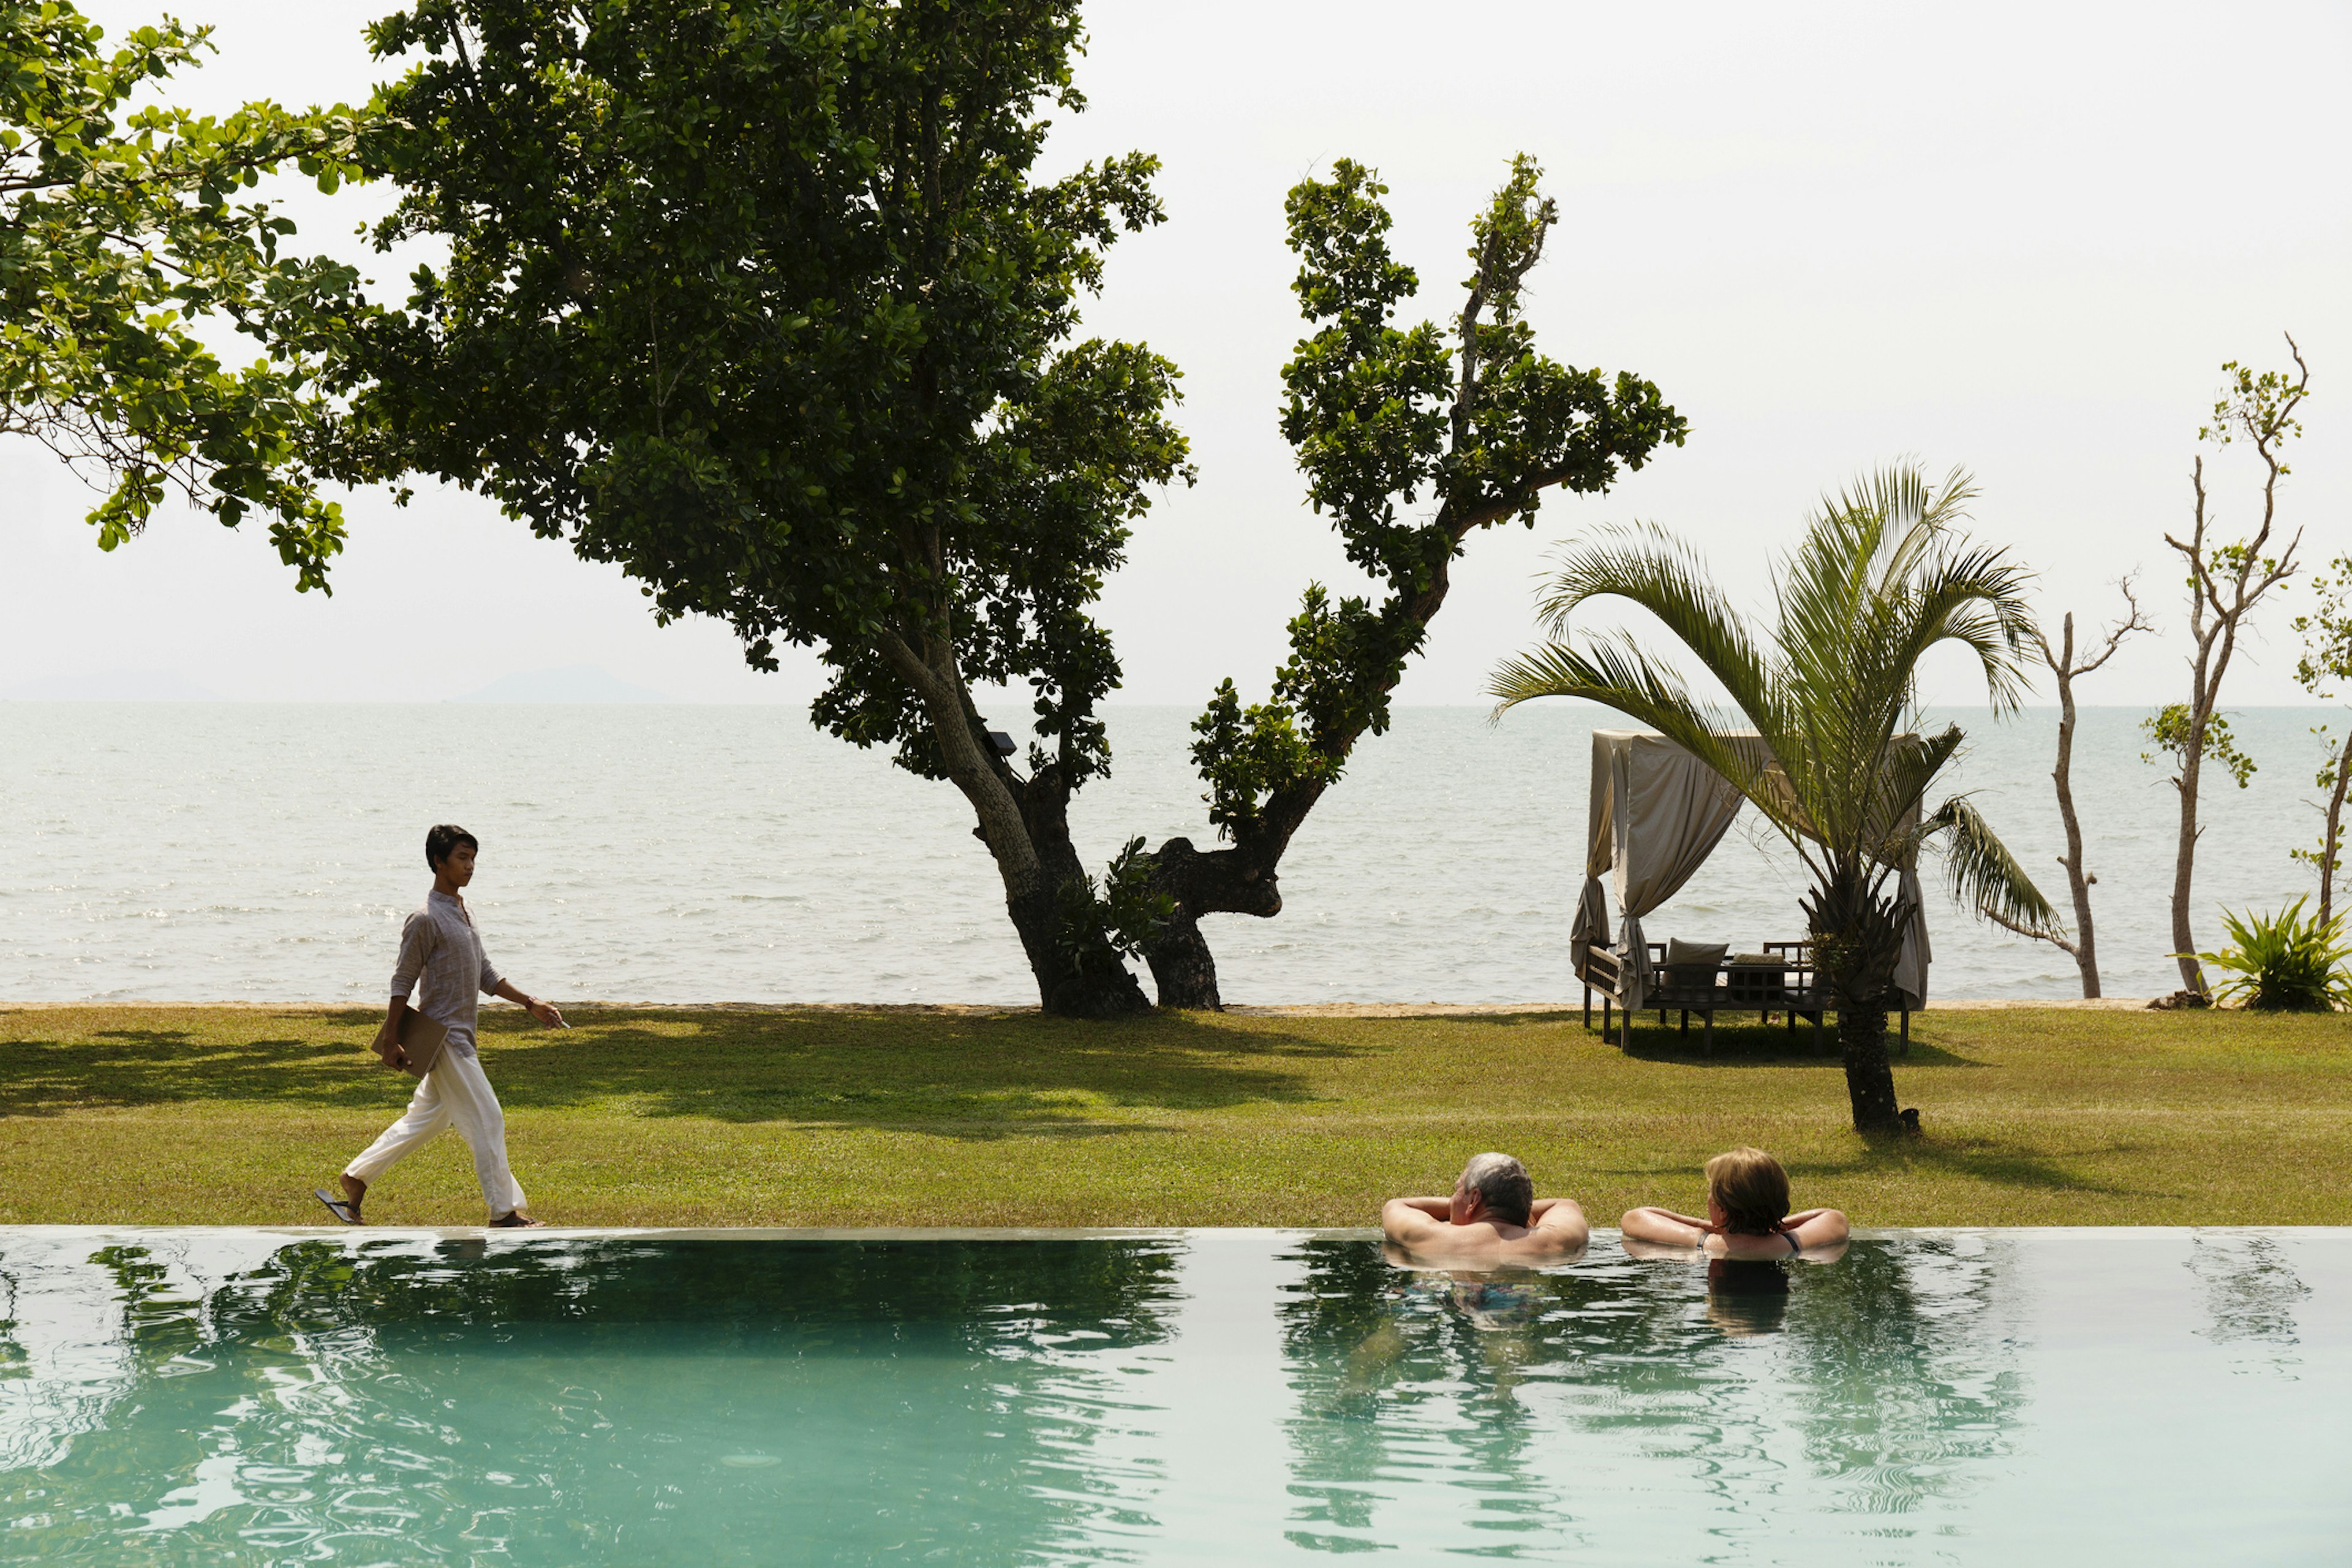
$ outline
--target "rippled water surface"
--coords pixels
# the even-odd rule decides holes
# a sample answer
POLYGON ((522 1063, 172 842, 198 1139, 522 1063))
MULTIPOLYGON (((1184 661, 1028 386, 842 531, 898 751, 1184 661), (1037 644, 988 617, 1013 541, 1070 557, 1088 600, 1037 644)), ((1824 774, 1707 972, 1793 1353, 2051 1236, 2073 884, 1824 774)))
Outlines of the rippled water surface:
POLYGON ((535 1237, 38 1229, 0 1233, 0 1559, 126 1563, 1261 1563, 1355 1550, 1583 1563, 2340 1563, 2352 1508, 2341 1470, 2352 1433, 2352 1234, 2323 1231, 2011 1231, 1885 1234, 1828 1263, 1764 1264, 1736 1279, 1680 1259, 1634 1261, 1610 1240, 1553 1272, 1408 1272, 1356 1236, 1240 1231, 1013 1239, 535 1237))
MULTIPOLYGON (((960 796, 813 731, 798 710, 709 707, 319 706, 4 703, 0 721, 0 999, 373 1000, 384 993, 400 920, 430 884, 420 850, 427 825, 455 819, 485 844, 474 900, 491 954, 526 987, 562 997, 646 1001, 1034 1002, 997 878, 960 796)), ((1492 727, 1476 709, 1401 710, 1391 733, 1370 742, 1295 841, 1283 867, 1284 915, 1210 919, 1228 1001, 1568 1001, 1567 932, 1583 868, 1590 735, 1598 710, 1533 706, 1492 727)), ((2075 764, 2110 994, 2155 995, 2179 984, 2167 954, 2175 805, 2163 772, 2140 763, 2136 710, 2086 711, 2075 764)), ((2264 763, 2250 790, 2213 789, 2196 906, 2200 946, 2221 943, 2220 906, 2274 908, 2312 884, 2288 849, 2315 840, 2309 710, 2263 710, 2234 716, 2238 742, 2264 763)), ((1110 715, 1117 773, 1079 795, 1075 829, 1090 865, 1135 835, 1209 842, 1183 710, 1132 709, 1110 715)), ((1745 817, 1683 894, 1647 921, 1650 935, 1749 945, 1801 935, 1797 868, 1745 817)), ((2038 712, 2004 725, 1958 714, 1972 738, 1956 777, 2061 901, 2060 833, 2047 780, 2054 724, 2038 712)), ((1935 994, 1947 997, 2078 994, 2072 960, 1961 917, 1939 897, 1932 910, 1935 994)))

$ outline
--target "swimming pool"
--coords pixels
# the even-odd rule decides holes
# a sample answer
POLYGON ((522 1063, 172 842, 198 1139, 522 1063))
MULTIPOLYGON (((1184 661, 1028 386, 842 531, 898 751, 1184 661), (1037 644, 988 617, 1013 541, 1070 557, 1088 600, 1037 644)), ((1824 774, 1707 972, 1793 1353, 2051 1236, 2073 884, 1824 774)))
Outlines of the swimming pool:
POLYGON ((1394 1268, 1365 1234, 1237 1230, 1153 1233, 330 1233, 43 1228, 0 1231, 0 1559, 49 1563, 1262 1563, 1340 1551, 1600 1563, 2344 1563, 2352 1548, 2352 1230, 2014 1230, 1867 1233, 1832 1264, 1762 1264, 1730 1279, 1685 1260, 1635 1261, 1605 1232, 1584 1258, 1545 1274, 1450 1275, 1394 1268))

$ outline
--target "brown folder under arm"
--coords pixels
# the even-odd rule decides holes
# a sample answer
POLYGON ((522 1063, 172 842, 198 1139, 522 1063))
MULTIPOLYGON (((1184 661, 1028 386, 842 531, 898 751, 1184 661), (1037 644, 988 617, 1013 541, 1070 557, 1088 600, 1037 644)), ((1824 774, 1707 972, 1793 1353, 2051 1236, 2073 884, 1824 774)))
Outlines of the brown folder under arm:
POLYGON ((404 1011, 398 1028, 398 1042, 406 1058, 405 1071, 420 1079, 427 1075, 440 1059, 447 1037, 446 1029, 412 1006, 404 1011))

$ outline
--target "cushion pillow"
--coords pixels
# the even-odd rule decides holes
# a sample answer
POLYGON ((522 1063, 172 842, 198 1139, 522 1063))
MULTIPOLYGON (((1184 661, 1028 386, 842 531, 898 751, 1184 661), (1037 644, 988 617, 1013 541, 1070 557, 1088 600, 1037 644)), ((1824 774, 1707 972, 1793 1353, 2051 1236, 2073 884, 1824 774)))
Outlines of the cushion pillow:
POLYGON ((1665 958, 1665 973, 1668 985, 1679 991, 1709 989, 1713 986, 1716 970, 1728 950, 1729 943, 1696 943, 1673 939, 1668 942, 1665 958))

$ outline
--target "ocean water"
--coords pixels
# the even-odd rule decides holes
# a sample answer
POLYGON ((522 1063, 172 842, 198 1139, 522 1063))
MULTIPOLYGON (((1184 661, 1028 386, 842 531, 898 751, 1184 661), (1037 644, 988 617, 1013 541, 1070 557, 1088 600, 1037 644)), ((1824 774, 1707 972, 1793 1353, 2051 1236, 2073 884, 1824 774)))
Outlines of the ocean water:
MULTIPOLYGON (((562 1000, 1033 1003, 1036 996, 1003 908, 1001 886, 961 796, 814 731, 797 709, 710 706, 94 704, 0 703, 0 1000, 373 1001, 384 994, 401 920, 430 886, 420 847, 426 826, 458 821, 484 842, 472 902, 493 959, 522 986, 562 1000)), ((1623 722, 1598 710, 1563 703, 1524 708, 1492 726, 1482 709, 1408 709, 1359 756, 1295 841, 1281 871, 1286 910, 1273 921, 1223 915, 1207 922, 1229 1003, 1573 1001, 1566 939, 1583 865, 1590 730, 1623 722)), ((2074 763, 2107 994, 2147 996, 2174 988, 2168 913, 2177 808, 2164 770, 2141 763, 2137 709, 2085 710, 2074 763)), ((2236 713, 2239 742, 2263 765, 2249 790, 2209 786, 2194 916, 2200 946, 2221 942, 2220 908, 2273 908, 2314 885, 2288 848, 2316 841, 2315 709, 2236 713)), ((1212 841, 1186 754, 1190 710, 1113 710, 1116 776, 1082 793, 1073 817, 1083 850, 1097 866, 1131 835, 1212 841)), ((1746 815, 1684 892, 1644 922, 1650 935, 1750 944, 1802 935, 1801 870, 1787 849, 1746 815)), ((1971 738, 1951 782, 1968 791, 2062 908, 2061 833, 2048 780, 2055 717, 2032 710, 2005 723, 1956 712, 1971 738)), ((1977 922, 1938 895, 1930 910, 1936 996, 2063 998, 2080 989, 2067 955, 1977 922)))
POLYGON ((48 1563, 869 1564, 1315 1563, 1339 1552, 1607 1564, 2341 1563, 2352 1508, 2341 1464, 2352 1430, 2352 1235, 2341 1230, 1930 1230, 1865 1236, 1833 1260, 1724 1266, 1629 1258, 1606 1232, 1583 1258, 1542 1270, 1421 1272, 1392 1267, 1364 1235, 1233 1230, 1102 1235, 455 1237, 29 1228, 0 1236, 0 1561, 48 1563))

